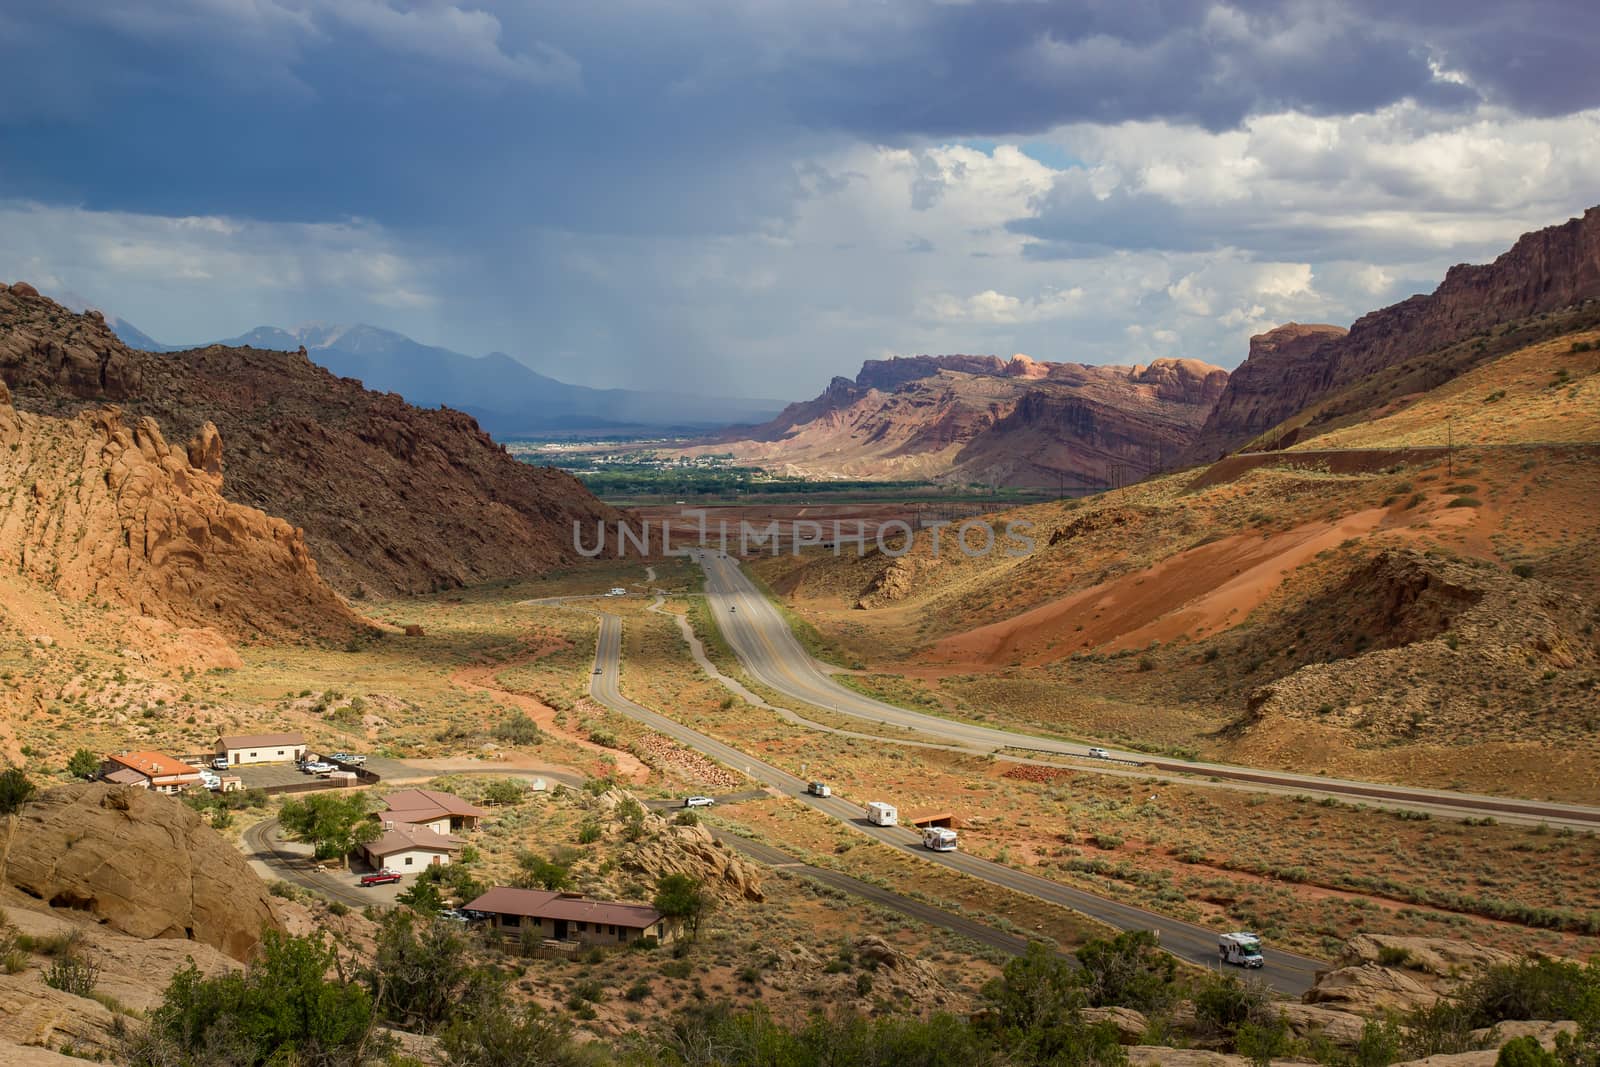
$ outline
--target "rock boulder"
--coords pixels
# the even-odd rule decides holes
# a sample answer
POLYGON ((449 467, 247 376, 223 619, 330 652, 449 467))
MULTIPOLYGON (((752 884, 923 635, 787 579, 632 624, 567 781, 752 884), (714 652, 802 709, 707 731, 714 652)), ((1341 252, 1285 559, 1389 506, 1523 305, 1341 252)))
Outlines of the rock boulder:
POLYGON ((207 944, 238 960, 246 959, 257 946, 264 928, 277 926, 266 885, 252 872, 244 857, 180 800, 140 789, 97 783, 77 783, 48 791, 28 804, 14 820, 9 849, 0 865, 0 879, 52 908, 77 910, 133 937, 189 939, 207 944))

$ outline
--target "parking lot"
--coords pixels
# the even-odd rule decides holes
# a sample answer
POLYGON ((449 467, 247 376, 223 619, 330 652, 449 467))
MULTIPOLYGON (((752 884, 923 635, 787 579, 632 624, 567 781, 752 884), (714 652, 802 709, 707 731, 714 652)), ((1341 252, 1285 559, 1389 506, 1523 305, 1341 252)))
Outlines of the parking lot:
MULTIPOLYGON (((371 755, 361 769, 381 776, 381 782, 366 783, 383 790, 419 783, 440 775, 453 773, 507 775, 526 779, 543 778, 549 783, 581 784, 582 777, 563 769, 541 764, 524 766, 506 761, 465 758, 410 762, 371 755)), ((314 776, 305 774, 291 762, 236 766, 220 773, 237 775, 246 788, 268 788, 288 786, 304 786, 319 780, 314 776)))

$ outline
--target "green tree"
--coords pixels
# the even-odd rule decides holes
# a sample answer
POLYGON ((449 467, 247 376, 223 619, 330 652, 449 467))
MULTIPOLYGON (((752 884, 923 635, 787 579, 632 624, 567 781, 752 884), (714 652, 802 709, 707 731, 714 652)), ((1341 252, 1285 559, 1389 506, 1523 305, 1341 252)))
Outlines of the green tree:
POLYGON ((465 941, 444 922, 419 919, 405 910, 393 910, 383 917, 375 942, 373 961, 363 976, 383 1019, 407 1029, 430 1033, 453 1015, 471 986, 475 972, 468 959, 465 941))
POLYGON ((545 1013, 535 1005, 515 1007, 507 1004, 503 996, 488 998, 474 1010, 464 1012, 440 1032, 439 1041, 451 1067, 588 1067, 608 1062, 602 1049, 574 1041, 569 1025, 545 1013))
POLYGON ((10 767, 0 773, 0 816, 18 813, 34 792, 35 788, 27 776, 20 768, 10 767))
POLYGON ((1001 976, 984 986, 983 997, 1001 1029, 1019 1033, 1036 1029, 1064 1015, 1077 1013, 1088 1004, 1085 993, 1070 963, 1056 954, 1046 943, 1030 942, 1024 955, 1007 963, 1001 976))
POLYGON ((1109 940, 1095 939, 1081 947, 1074 953, 1082 966, 1081 977, 1090 1006, 1123 1006, 1146 1012, 1166 1009, 1177 998, 1176 962, 1171 955, 1161 950, 1155 934, 1146 930, 1124 932, 1109 940))
POLYGON ((1402 1035, 1394 1020, 1386 1018, 1382 1021, 1369 1021, 1365 1023, 1354 1053, 1355 1067, 1387 1067, 1402 1058, 1402 1035))
POLYGON ((1560 1067, 1560 1062, 1555 1055, 1545 1049, 1533 1035, 1524 1035, 1509 1042, 1500 1049, 1496 1062, 1496 1067, 1560 1067))
POLYGON ((90 749, 79 747, 69 759, 66 768, 69 774, 76 778, 91 779, 97 774, 101 761, 90 749))
POLYGON ((513 805, 522 801, 527 796, 527 788, 523 783, 513 778, 500 778, 489 783, 484 792, 484 800, 488 803, 498 805, 513 805))
POLYGON ((342 862, 351 851, 378 838, 383 833, 379 823, 369 817, 369 798, 365 792, 345 793, 324 792, 310 795, 303 800, 292 799, 285 802, 279 814, 279 821, 293 839, 312 844, 318 859, 336 859, 342 862))
POLYGON ((1254 1067, 1268 1067, 1273 1059, 1281 1057, 1288 1052, 1290 1045, 1289 1027, 1280 1014, 1269 1022, 1259 1023, 1247 1020, 1239 1025, 1235 1038, 1236 1051, 1250 1060, 1254 1067))
POLYGON ((191 963, 172 977, 161 1006, 151 1013, 149 1029, 128 1049, 128 1059, 141 1067, 236 1065, 296 1064, 300 1067, 332 1067, 356 1064, 383 1056, 393 1043, 374 1032, 376 1017, 367 987, 343 979, 342 961, 321 936, 295 937, 268 930, 263 938, 260 954, 245 970, 207 978, 191 963))
POLYGON ((411 887, 396 896, 396 902, 405 905, 422 916, 435 916, 445 905, 437 886, 432 879, 418 879, 411 887))
POLYGON ((653 906, 664 916, 682 920, 688 925, 691 937, 697 937, 702 920, 711 903, 711 899, 700 881, 687 875, 674 873, 662 876, 658 881, 653 906))
POLYGON ((518 864, 522 871, 517 881, 524 884, 535 884, 547 890, 562 890, 570 884, 570 871, 566 866, 549 860, 530 851, 522 851, 518 857, 518 864))

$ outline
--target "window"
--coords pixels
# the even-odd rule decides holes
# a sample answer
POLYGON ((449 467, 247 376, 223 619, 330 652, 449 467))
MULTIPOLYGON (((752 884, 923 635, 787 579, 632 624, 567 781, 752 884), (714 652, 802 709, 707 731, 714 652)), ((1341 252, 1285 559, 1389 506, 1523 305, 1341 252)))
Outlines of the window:
POLYGON ((521 916, 515 915, 500 915, 498 918, 499 923, 502 927, 515 928, 521 926, 521 916))
POLYGON ((405 865, 410 866, 414 864, 414 857, 409 855, 405 859, 405 865))
POLYGON ((587 923, 583 921, 577 922, 577 928, 579 932, 587 932, 587 923))
POLYGON ((615 924, 611 924, 609 931, 612 936, 617 936, 618 932, 618 928, 615 924))
POLYGON ((249 753, 250 758, 256 758, 259 754, 253 751, 249 753))

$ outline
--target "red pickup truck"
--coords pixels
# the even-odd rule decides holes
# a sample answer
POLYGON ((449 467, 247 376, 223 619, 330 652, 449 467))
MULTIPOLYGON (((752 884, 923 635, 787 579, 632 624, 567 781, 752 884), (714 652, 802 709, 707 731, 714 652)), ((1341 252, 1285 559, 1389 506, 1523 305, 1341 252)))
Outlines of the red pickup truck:
POLYGON ((394 871, 385 869, 360 876, 359 887, 366 887, 401 882, 401 875, 394 871))

